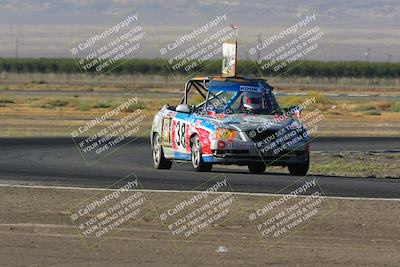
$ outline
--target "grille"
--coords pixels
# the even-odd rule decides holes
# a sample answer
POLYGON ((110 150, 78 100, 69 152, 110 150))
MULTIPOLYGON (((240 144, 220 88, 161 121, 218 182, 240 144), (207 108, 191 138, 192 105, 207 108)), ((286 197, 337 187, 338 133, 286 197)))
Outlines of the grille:
POLYGON ((266 138, 270 138, 272 140, 274 140, 274 135, 277 130, 265 130, 259 133, 255 130, 251 130, 246 132, 246 133, 253 142, 258 142, 268 139, 266 138), (253 134, 251 133, 255 133, 255 135, 253 134))

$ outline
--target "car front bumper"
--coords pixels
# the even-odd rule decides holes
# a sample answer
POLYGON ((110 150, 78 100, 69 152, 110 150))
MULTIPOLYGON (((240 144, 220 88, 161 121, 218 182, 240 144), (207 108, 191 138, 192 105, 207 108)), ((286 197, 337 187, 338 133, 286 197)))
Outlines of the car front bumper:
POLYGON ((251 163, 258 162, 262 162, 268 165, 275 166, 286 166, 292 164, 301 164, 307 162, 309 158, 309 154, 308 149, 306 145, 304 145, 292 150, 287 150, 275 155, 271 154, 264 154, 264 155, 255 149, 253 150, 213 150, 213 156, 204 156, 203 159, 206 162, 214 163, 219 164, 228 164, 247 165, 251 163))

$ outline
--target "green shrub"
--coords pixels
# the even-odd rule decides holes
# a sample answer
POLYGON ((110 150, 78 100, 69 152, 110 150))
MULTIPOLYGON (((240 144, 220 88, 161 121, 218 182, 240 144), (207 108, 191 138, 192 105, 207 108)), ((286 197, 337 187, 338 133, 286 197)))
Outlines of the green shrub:
POLYGON ((353 109, 353 111, 360 112, 369 111, 373 111, 377 110, 377 107, 373 104, 365 103, 367 104, 361 104, 357 106, 353 109))
POLYGON ((70 101, 58 99, 43 99, 39 104, 38 106, 42 108, 49 108, 60 107, 64 107, 68 105, 70 101))
POLYGON ((86 101, 83 101, 79 102, 78 110, 79 109, 81 111, 88 111, 92 108, 91 107, 86 101))
POLYGON ((389 111, 394 112, 400 112, 400 102, 396 102, 392 104, 388 109, 389 111))
POLYGON ((128 108, 124 111, 131 112, 132 112, 138 109, 146 109, 146 105, 142 102, 137 102, 139 103, 132 104, 128 106, 128 108))
POLYGON ((35 84, 47 84, 47 82, 43 80, 35 81, 37 80, 32 80, 32 82, 30 83, 35 84))
POLYGON ((290 96, 286 97, 279 97, 277 101, 281 107, 288 107, 301 104, 303 101, 304 103, 304 99, 298 96, 290 96))
POLYGON ((97 103, 92 106, 92 108, 108 108, 112 107, 112 104, 107 102, 100 102, 102 103, 97 103))
POLYGON ((14 104, 15 102, 13 100, 6 98, 0 98, 0 103, 3 104, 14 104))
POLYGON ((326 95, 323 94, 315 91, 311 91, 307 94, 307 98, 310 98, 315 97, 317 105, 318 104, 330 104, 331 102, 326 95))
POLYGON ((362 114, 366 115, 381 115, 381 113, 377 111, 367 111, 362 114))

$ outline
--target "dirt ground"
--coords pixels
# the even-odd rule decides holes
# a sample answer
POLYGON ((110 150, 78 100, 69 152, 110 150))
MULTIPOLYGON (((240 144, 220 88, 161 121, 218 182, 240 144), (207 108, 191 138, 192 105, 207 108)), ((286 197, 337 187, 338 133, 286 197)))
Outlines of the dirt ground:
MULTIPOLYGON (((146 196, 151 202, 151 207, 139 221, 121 227, 117 233, 100 239, 90 249, 86 247, 81 235, 70 219, 70 210, 95 194, 104 195, 108 191, 46 188, 14 187, 3 186, 0 189, 0 266, 7 266, 153 266, 347 266, 398 266, 400 259, 400 235, 399 220, 400 216, 399 201, 387 200, 355 200, 331 198, 325 200, 325 211, 300 228, 293 228, 290 234, 281 238, 262 238, 254 225, 248 221, 249 215, 259 203, 265 203, 278 198, 275 196, 235 194, 234 216, 223 223, 216 224, 194 239, 173 239, 164 226, 160 222, 158 211, 171 202, 183 197, 183 193, 147 192, 146 196)), ((194 194, 190 192, 185 198, 194 194)))

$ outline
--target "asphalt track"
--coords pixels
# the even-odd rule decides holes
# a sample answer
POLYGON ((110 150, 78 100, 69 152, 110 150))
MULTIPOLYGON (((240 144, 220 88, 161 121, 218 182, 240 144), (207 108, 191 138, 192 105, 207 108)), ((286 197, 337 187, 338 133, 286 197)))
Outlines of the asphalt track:
MULTIPOLYGON (((252 175, 245 170, 231 169, 222 168, 217 166, 209 173, 195 173, 189 164, 174 164, 171 170, 153 170, 150 146, 147 139, 137 139, 103 159, 89 166, 84 162, 79 152, 70 138, 2 138, 0 142, 0 184, 23 184, 65 186, 96 187, 105 188, 129 174, 134 172, 145 189, 166 190, 191 190, 211 178, 223 172, 235 192, 252 192, 275 193, 300 178, 281 173, 268 173, 268 169, 264 174, 252 175)), ((319 174, 316 178, 324 192, 328 196, 363 197, 390 198, 400 198, 400 179, 357 178, 353 177, 321 176, 319 174)), ((317 138, 312 143, 312 151, 367 151, 400 150, 400 137, 390 138, 317 138)))

